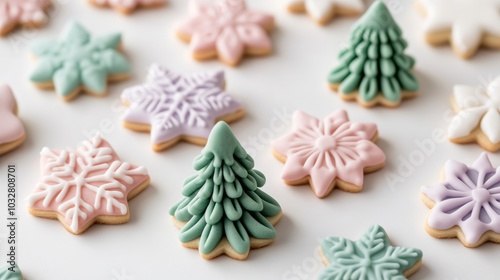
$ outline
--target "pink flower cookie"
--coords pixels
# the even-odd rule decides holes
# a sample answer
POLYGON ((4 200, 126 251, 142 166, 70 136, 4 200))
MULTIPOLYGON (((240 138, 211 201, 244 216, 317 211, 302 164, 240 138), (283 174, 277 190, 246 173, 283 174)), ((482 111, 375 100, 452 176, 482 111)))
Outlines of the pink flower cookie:
POLYGON ((242 58, 244 54, 253 55, 266 55, 270 53, 272 49, 271 42, 267 32, 271 31, 274 27, 274 19, 272 15, 258 11, 248 10, 244 0, 221 0, 214 4, 203 3, 199 1, 193 1, 190 3, 191 17, 179 24, 176 29, 176 33, 180 39, 189 43, 192 55, 196 60, 205 60, 217 57, 225 63, 231 66, 236 66, 242 58))
POLYGON ((79 234, 85 231, 94 223, 109 224, 119 224, 128 222, 130 217, 128 201, 144 190, 149 184, 149 175, 145 168, 121 161, 111 146, 101 136, 97 136, 85 142, 75 151, 67 150, 53 150, 45 147, 41 152, 41 177, 32 194, 28 196, 26 200, 30 214, 43 218, 58 219, 68 231, 74 234, 79 234))
POLYGON ((437 238, 452 238, 456 237, 467 247, 476 247, 488 241, 500 243, 500 169, 492 166, 486 153, 482 153, 471 167, 459 162, 451 160, 445 164, 445 182, 435 185, 422 187, 422 200, 431 210, 427 218, 425 228, 430 235, 437 238))
POLYGON ((0 155, 4 154, 18 147, 24 142, 25 138, 25 132, 23 124, 17 116, 17 104, 13 94, 10 88, 6 85, 0 85, 0 119, 2 123, 0 131, 0 155))
POLYGON ((20 26, 28 28, 37 28, 42 26, 47 22, 48 18, 45 12, 49 7, 52 1, 48 0, 0 0, 0 36, 4 36, 16 27, 20 26))
POLYGON ((373 172, 383 167, 386 159, 384 152, 374 143, 378 136, 376 124, 369 123, 350 123, 346 110, 337 110, 322 121, 300 111, 296 111, 293 116, 293 128, 292 132, 272 142, 274 156, 285 164, 281 177, 289 185, 301 185, 309 183, 315 194, 319 198, 325 198, 336 187, 348 192, 359 192, 363 189, 364 173, 373 172))
POLYGON ((117 11, 124 14, 129 14, 138 8, 153 8, 165 5, 166 0, 86 0, 91 4, 100 7, 108 7, 112 8, 117 11))
POLYGON ((241 104, 224 90, 225 84, 224 71, 211 71, 180 75, 169 70, 157 64, 153 64, 149 70, 147 80, 145 84, 127 89, 122 93, 122 101, 128 108, 123 118, 125 127, 140 132, 151 132, 152 147, 156 151, 164 150, 182 140, 199 145, 205 145, 208 137, 215 123, 221 120, 228 122, 233 122, 243 117, 245 112, 241 104))

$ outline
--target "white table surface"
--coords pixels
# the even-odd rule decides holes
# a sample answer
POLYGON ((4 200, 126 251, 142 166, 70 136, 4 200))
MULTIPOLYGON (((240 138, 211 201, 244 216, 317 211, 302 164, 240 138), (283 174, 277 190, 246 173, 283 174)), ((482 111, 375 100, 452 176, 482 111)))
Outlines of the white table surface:
MULTIPOLYGON (((483 50, 471 60, 463 61, 454 56, 449 47, 432 48, 423 41, 421 31, 422 21, 409 0, 393 0, 391 6, 409 44, 407 51, 417 59, 416 71, 421 84, 420 96, 395 109, 377 108, 369 110, 352 103, 345 103, 327 88, 325 77, 335 65, 337 53, 348 41, 350 28, 356 19, 350 18, 339 19, 325 27, 316 26, 307 16, 289 14, 281 1, 249 0, 249 5, 275 14, 278 26, 272 35, 275 50, 270 57, 247 59, 237 68, 229 68, 216 61, 198 63, 190 59, 187 46, 173 35, 172 25, 187 14, 186 0, 171 0, 167 7, 149 11, 139 11, 127 18, 107 9, 97 9, 80 0, 58 0, 47 27, 32 32, 20 30, 0 41, 0 81, 11 85, 19 102, 20 115, 27 129, 28 138, 22 147, 0 158, 0 182, 6 182, 6 164, 17 163, 19 200, 18 261, 27 280, 76 280, 223 279, 314 279, 324 266, 317 259, 316 249, 321 239, 331 235, 357 239, 375 222, 385 228, 394 244, 423 249, 423 267, 411 279, 463 280, 468 279, 497 279, 500 245, 489 243, 474 249, 466 249, 457 239, 439 240, 427 235, 423 226, 428 210, 418 197, 421 185, 438 183, 440 171, 446 160, 452 158, 471 164, 483 150, 476 145, 457 145, 444 141, 431 141, 432 134, 446 131, 451 109, 449 100, 453 85, 459 83, 478 85, 494 78, 499 72, 500 52, 483 50), (253 136, 258 144, 247 145, 255 155, 256 167, 266 175, 268 180, 264 190, 280 202, 285 215, 277 226, 278 237, 272 246, 252 251, 246 261, 237 261, 223 256, 209 262, 199 257, 197 251, 183 248, 177 237, 178 231, 169 221, 168 208, 182 197, 180 192, 183 180, 194 172, 192 161, 202 148, 183 143, 161 153, 154 153, 149 145, 149 135, 134 132, 123 128, 120 123, 121 111, 119 96, 124 88, 141 83, 150 64, 156 62, 180 72, 222 68, 226 71, 228 91, 243 102, 248 113, 244 119, 231 125, 240 141, 248 143, 253 136), (70 234, 56 221, 33 217, 28 214, 23 200, 32 190, 39 176, 39 152, 42 147, 62 148, 73 147, 97 129, 114 147, 122 159, 146 166, 152 178, 151 187, 130 202, 131 221, 123 226, 95 225, 79 237, 70 234), (378 143, 387 155, 386 168, 365 177, 365 188, 362 193, 352 194, 335 190, 324 200, 317 199, 308 186, 292 188, 285 185, 279 176, 283 164, 273 158, 269 144, 271 139, 283 134, 290 129, 290 114, 298 108, 321 118, 338 108, 346 108, 354 121, 372 121, 378 123, 380 139, 378 143), (108 96, 101 98, 82 95, 70 103, 63 103, 52 91, 44 92, 32 87, 27 78, 33 63, 29 60, 26 44, 38 38, 57 37, 68 20, 78 20, 96 35, 122 30, 125 50, 133 67, 133 77, 128 81, 112 85, 108 96), (392 186, 387 180, 388 173, 400 175, 402 180, 392 186), (417 142, 432 142, 429 153, 423 154, 417 142), (403 170, 402 164, 413 156, 410 170, 403 170)), ((0 260, 4 263, 6 246, 6 226, 0 226, 0 260)), ((0 187, 0 225, 5 221, 6 187, 0 187)), ((491 158, 494 164, 500 164, 500 156, 493 154, 491 158)))

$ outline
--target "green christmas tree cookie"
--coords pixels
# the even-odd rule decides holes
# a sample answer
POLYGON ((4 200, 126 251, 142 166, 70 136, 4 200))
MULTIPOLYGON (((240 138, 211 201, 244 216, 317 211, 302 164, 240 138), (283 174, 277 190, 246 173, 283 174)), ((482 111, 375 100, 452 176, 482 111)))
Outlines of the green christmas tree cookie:
POLYGON ((182 192, 185 197, 170 209, 170 214, 176 226, 181 229, 179 238, 185 247, 198 249, 202 257, 206 259, 211 259, 224 254, 236 259, 242 260, 247 258, 250 249, 263 247, 273 242, 276 236, 274 225, 280 220, 282 214, 280 206, 275 200, 260 189, 265 183, 265 177, 261 172, 254 169, 254 162, 251 156, 247 154, 225 122, 219 122, 214 127, 208 139, 206 146, 194 162, 194 167, 199 173, 190 177, 185 181, 182 192))
POLYGON ((415 63, 414 59, 404 53, 408 43, 402 37, 402 31, 394 20, 386 6, 382 1, 376 1, 356 24, 351 35, 350 46, 341 51, 339 55, 339 65, 330 73, 328 80, 331 88, 339 93, 343 100, 356 100, 365 107, 370 107, 380 104, 390 107, 397 107, 403 98, 414 97, 419 87, 417 79, 411 71, 415 63))
POLYGON ((18 266, 16 265, 13 267, 6 265, 7 266, 0 267, 0 280, 23 280, 23 277, 20 270, 18 266))

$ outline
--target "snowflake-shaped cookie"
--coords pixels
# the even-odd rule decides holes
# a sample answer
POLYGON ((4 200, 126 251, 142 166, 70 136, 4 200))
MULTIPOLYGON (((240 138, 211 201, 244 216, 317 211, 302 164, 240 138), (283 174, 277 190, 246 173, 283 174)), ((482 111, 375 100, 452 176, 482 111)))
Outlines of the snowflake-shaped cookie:
POLYGON ((450 42, 455 52, 462 58, 468 58, 474 55, 481 45, 487 47, 500 48, 500 0, 478 0, 474 1, 468 0, 419 0, 419 7, 422 13, 427 16, 424 26, 424 31, 428 42, 432 44, 441 44, 450 42))
POLYGON ((89 228, 93 223, 116 224, 128 222, 130 216, 128 201, 137 195, 149 185, 149 177, 146 169, 120 160, 110 145, 101 136, 97 136, 92 139, 84 142, 76 151, 43 149, 41 153, 42 176, 31 195, 26 200, 31 214, 39 217, 57 219, 63 224, 68 231, 74 234, 80 234, 89 228))
POLYGON ((385 154, 374 142, 377 137, 377 128, 375 124, 369 123, 350 123, 346 110, 337 110, 322 121, 297 110, 293 116, 293 131, 286 135, 276 140, 272 143, 274 155, 281 161, 285 163, 281 177, 289 185, 300 185, 309 183, 317 197, 322 198, 326 197, 336 186, 344 191, 353 192, 359 192, 363 189, 364 173, 373 172, 383 167, 385 160, 385 154))
POLYGON ((340 237, 330 237, 322 241, 321 246, 321 256, 324 263, 328 266, 319 276, 319 280, 348 280, 352 279, 361 280, 402 280, 414 273, 420 268, 423 254, 421 250, 413 248, 397 247, 391 246, 387 235, 384 229, 378 225, 373 225, 358 241, 353 241, 340 237))
POLYGON ((123 117, 125 127, 138 131, 151 131, 152 148, 156 151, 163 150, 182 140, 199 145, 205 145, 207 139, 214 124, 220 120, 228 122, 236 121, 244 115, 242 105, 224 90, 225 85, 224 72, 220 71, 202 72, 182 75, 172 72, 156 63, 150 67, 147 79, 145 84, 127 89, 122 94, 123 103, 129 106, 123 117))
POLYGON ((23 124, 17 116, 17 104, 13 94, 10 88, 6 85, 0 85, 0 119, 2 123, 0 126, 0 155, 8 152, 17 147, 23 143, 25 139, 25 132, 23 124))
POLYGON ((448 136, 453 143, 465 143, 476 142, 485 149, 494 152, 500 150, 500 78, 496 78, 486 87, 482 87, 476 88, 463 85, 454 86, 453 106, 457 114, 453 117, 448 129, 448 136))
POLYGON ((165 4, 166 0, 86 0, 92 4, 99 7, 110 7, 121 13, 125 14, 129 14, 138 8, 150 8, 157 7, 161 6, 165 4))
POLYGON ((244 0, 221 0, 214 4, 205 3, 198 1, 190 1, 190 8, 192 16, 187 20, 179 24, 176 30, 178 37, 183 40, 190 43, 190 47, 193 57, 198 60, 203 60, 218 57, 222 61, 229 65, 234 66, 238 64, 244 54, 253 55, 265 55, 270 53, 272 48, 270 39, 267 33, 274 28, 274 19, 272 15, 262 12, 248 10, 244 0))
POLYGON ((0 269, 0 280, 23 280, 23 277, 21 272, 18 266, 16 265, 12 267, 9 263, 8 265, 1 266, 0 269))
POLYGON ((6 35, 8 33, 13 29, 19 26, 30 28, 38 28, 45 24, 48 18, 45 12, 51 4, 51 0, 0 0, 0 36, 6 35))
POLYGON ((365 5, 363 0, 286 0, 288 9, 290 12, 299 13, 307 12, 313 19, 317 23, 322 25, 326 24, 336 16, 356 16, 362 14, 365 9, 365 5))
POLYGON ((129 64, 123 55, 119 53, 121 34, 115 33, 104 36, 92 36, 79 24, 73 21, 65 30, 60 40, 52 40, 40 41, 32 46, 31 50, 37 59, 36 65, 31 74, 31 81, 41 88, 55 88, 56 92, 66 101, 70 101, 82 91, 91 94, 101 96, 107 92, 107 81, 116 81, 128 78, 130 70, 129 64))
POLYGON ((452 238, 457 237, 466 247, 476 247, 487 241, 500 242, 500 169, 492 166, 486 153, 482 153, 471 167, 459 162, 451 160, 445 164, 445 182, 432 186, 423 186, 422 191, 422 197, 424 202, 431 210, 426 222, 426 229, 429 234, 438 238, 452 238))

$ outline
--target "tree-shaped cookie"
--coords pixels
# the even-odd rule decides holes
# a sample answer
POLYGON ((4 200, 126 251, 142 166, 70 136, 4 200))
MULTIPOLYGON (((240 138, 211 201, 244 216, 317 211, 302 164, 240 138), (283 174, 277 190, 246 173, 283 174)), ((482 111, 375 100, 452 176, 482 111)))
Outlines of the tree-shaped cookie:
POLYGON ((259 171, 254 169, 254 163, 252 157, 248 155, 235 137, 226 123, 220 122, 215 125, 210 135, 206 146, 194 162, 194 167, 199 173, 190 177, 185 181, 182 192, 185 197, 170 209, 170 214, 176 226, 181 229, 179 238, 185 247, 198 249, 203 258, 210 259, 225 254, 233 258, 242 260, 247 258, 250 249, 263 247, 273 242, 276 236, 274 225, 280 220, 282 214, 280 206, 275 200, 260 189, 265 183, 265 176, 259 171))
POLYGON ((394 20, 385 4, 381 1, 376 1, 356 24, 351 35, 350 45, 339 53, 339 65, 327 76, 331 88, 339 93, 343 100, 356 100, 365 107, 370 107, 380 104, 390 107, 397 107, 403 99, 414 96, 419 87, 418 81, 411 71, 415 63, 413 58, 404 53, 408 43, 402 38, 402 31, 394 20))
POLYGON ((18 266, 16 265, 14 266, 6 265, 1 267, 0 268, 0 280, 23 280, 23 277, 21 272, 18 266))

